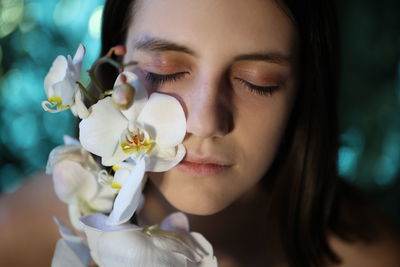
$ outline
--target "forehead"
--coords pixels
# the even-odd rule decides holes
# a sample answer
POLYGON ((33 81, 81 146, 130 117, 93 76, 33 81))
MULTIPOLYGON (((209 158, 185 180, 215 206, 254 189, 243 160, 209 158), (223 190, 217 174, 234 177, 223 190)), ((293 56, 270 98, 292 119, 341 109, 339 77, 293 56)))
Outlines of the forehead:
POLYGON ((292 56, 293 48, 297 38, 295 27, 289 18, 276 2, 275 0, 156 0, 139 0, 135 8, 134 17, 130 24, 128 34, 128 42, 134 42, 147 37, 155 37, 173 41, 191 48, 200 54, 205 51, 210 55, 214 53, 220 55, 226 53, 245 54, 251 52, 262 52, 271 50, 292 56))

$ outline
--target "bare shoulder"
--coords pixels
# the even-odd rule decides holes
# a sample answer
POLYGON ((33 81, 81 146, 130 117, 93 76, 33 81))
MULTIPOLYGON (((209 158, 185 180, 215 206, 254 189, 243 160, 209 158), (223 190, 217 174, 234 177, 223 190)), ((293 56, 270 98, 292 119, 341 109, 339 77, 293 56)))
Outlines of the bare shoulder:
POLYGON ((341 266, 345 267, 356 266, 373 267, 377 266, 384 267, 396 267, 400 266, 400 244, 398 238, 393 235, 389 232, 382 233, 379 239, 369 243, 360 241, 348 242, 342 240, 335 236, 330 237, 330 244, 332 248, 342 261, 342 263, 334 266, 341 266))
POLYGON ((67 206, 59 201, 54 192, 51 177, 41 174, 39 174, 34 177, 29 179, 14 193, 0 196, 0 256, 2 263, 8 266, 49 266, 56 242, 59 237, 58 230, 52 218, 54 215, 67 222, 68 218, 67 206), (19 256, 24 254, 24 258, 19 256))
POLYGON ((393 224, 375 207, 368 201, 362 200, 354 195, 342 198, 345 200, 341 203, 342 208, 340 215, 343 229, 347 236, 346 238, 341 237, 337 234, 331 234, 328 239, 332 249, 341 260, 341 264, 332 266, 354 266, 373 267, 377 266, 384 267, 400 267, 400 237, 393 224))

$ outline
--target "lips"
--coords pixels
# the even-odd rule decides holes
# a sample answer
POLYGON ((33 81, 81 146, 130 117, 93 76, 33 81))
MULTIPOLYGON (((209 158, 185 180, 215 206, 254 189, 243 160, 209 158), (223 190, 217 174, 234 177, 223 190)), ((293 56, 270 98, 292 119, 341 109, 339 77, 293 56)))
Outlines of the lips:
POLYGON ((221 159, 214 156, 200 156, 188 153, 184 159, 176 166, 181 171, 187 174, 197 176, 213 176, 221 173, 222 172, 227 170, 234 165, 225 160, 221 159))

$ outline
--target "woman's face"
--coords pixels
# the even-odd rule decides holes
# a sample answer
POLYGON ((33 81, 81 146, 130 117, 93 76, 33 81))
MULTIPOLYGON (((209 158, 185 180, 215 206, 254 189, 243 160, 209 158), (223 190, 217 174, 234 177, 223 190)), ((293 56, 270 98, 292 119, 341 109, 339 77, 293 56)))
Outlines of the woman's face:
POLYGON ((275 156, 289 116, 296 90, 297 38, 295 26, 285 13, 274 0, 140 0, 136 5, 132 21, 129 27, 126 46, 128 51, 124 61, 136 60, 140 63, 134 70, 150 91, 156 91, 174 96, 181 102, 187 116, 187 134, 183 143, 187 150, 187 156, 179 165, 164 173, 150 173, 150 179, 170 203, 178 209, 191 214, 206 215, 218 212, 254 188, 269 168, 275 156))

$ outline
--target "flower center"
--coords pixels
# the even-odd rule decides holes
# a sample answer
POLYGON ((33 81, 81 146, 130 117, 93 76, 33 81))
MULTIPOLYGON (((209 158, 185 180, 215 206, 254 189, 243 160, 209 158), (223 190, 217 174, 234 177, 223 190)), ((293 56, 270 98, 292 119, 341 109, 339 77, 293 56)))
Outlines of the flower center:
POLYGON ((124 139, 121 143, 121 146, 123 151, 128 154, 144 152, 146 153, 152 148, 153 144, 153 142, 147 136, 144 132, 138 129, 134 132, 127 131, 124 137, 125 141, 124 139))
POLYGON ((57 107, 58 109, 63 110, 67 109, 70 107, 68 106, 62 105, 62 101, 63 102, 61 97, 57 96, 51 96, 53 97, 49 97, 48 100, 52 105, 57 107))

